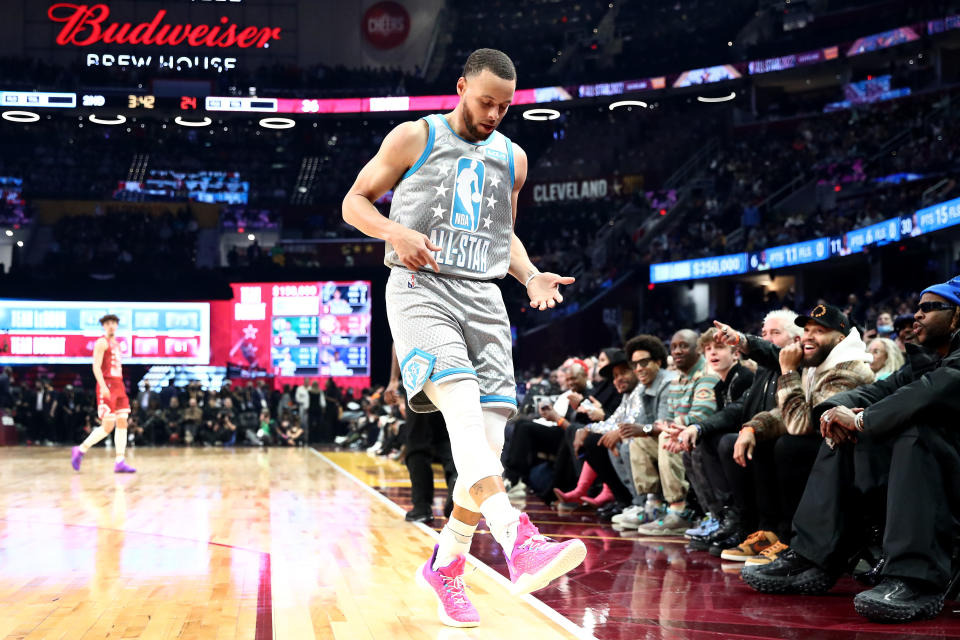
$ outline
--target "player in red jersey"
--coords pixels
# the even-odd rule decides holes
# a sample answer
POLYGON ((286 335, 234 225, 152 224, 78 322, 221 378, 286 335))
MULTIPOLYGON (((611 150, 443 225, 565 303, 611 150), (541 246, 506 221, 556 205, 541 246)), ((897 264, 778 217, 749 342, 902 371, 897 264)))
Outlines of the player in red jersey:
POLYGON ((116 428, 114 440, 116 451, 115 473, 134 473, 135 469, 126 464, 124 456, 127 439, 127 420, 130 413, 130 407, 122 376, 121 349, 115 338, 120 319, 115 315, 109 314, 99 319, 106 335, 97 339, 94 349, 93 371, 97 382, 98 414, 102 425, 95 428, 80 446, 73 447, 71 462, 74 469, 79 471, 83 455, 93 446, 108 436, 116 428))

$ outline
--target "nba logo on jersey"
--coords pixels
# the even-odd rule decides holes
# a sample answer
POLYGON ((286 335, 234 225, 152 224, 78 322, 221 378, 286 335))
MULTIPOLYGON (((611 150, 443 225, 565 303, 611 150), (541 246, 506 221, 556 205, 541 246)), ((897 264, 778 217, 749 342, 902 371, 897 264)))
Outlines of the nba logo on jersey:
POLYGON ((416 287, 416 278, 415 274, 410 274, 409 280, 407 284, 408 288, 412 289, 416 287))
POLYGON ((452 207, 452 224, 454 228, 470 232, 476 232, 479 226, 482 201, 482 196, 485 173, 485 166, 483 161, 475 158, 460 157, 457 162, 457 168, 452 207))

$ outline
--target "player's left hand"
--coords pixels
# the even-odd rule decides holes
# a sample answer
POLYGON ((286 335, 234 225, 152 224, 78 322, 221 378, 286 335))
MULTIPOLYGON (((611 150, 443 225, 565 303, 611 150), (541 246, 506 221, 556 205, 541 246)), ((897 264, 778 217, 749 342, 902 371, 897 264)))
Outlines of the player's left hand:
POLYGON ((575 278, 567 276, 561 276, 547 271, 534 276, 527 287, 527 292, 530 299, 530 306, 542 311, 551 308, 562 302, 563 298, 559 291, 559 286, 575 283, 575 278))

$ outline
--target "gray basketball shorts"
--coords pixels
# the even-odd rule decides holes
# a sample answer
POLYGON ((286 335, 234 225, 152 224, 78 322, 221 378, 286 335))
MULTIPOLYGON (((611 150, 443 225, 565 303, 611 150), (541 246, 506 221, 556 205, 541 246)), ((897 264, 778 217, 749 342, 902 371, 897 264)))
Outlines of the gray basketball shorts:
POLYGON ((482 407, 508 409, 512 416, 517 410, 516 391, 513 370, 511 335, 506 311, 499 288, 492 282, 441 276, 394 267, 386 285, 386 306, 403 382, 411 408, 416 412, 425 413, 438 410, 422 390, 428 380, 438 384, 465 379, 476 379, 479 383, 482 407))

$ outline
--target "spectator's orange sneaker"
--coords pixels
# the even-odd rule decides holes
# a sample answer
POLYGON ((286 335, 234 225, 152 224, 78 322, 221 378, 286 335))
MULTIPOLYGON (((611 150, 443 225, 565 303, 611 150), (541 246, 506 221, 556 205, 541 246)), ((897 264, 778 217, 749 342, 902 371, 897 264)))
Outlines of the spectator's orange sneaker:
POLYGON ((789 546, 778 541, 764 550, 757 556, 752 558, 748 558, 745 562, 746 565, 754 566, 755 565, 765 565, 770 563, 777 559, 778 555, 789 549, 789 546))
POLYGON ((760 531, 752 533, 743 543, 734 548, 723 550, 720 557, 724 560, 738 562, 744 562, 751 558, 759 556, 761 552, 779 542, 778 537, 772 531, 760 531))

